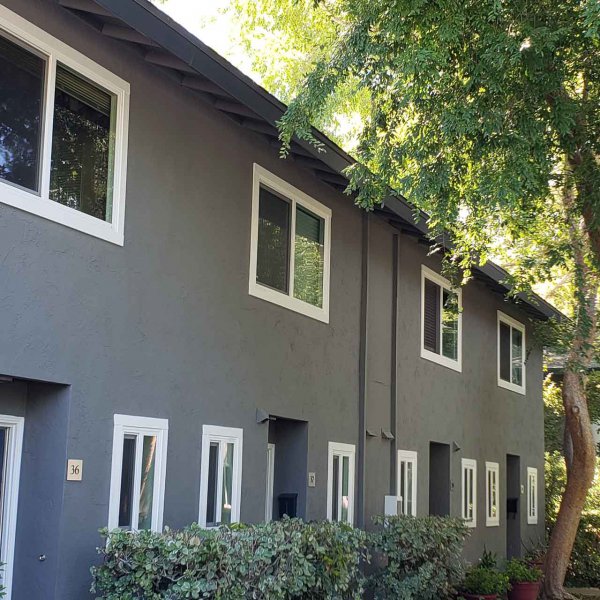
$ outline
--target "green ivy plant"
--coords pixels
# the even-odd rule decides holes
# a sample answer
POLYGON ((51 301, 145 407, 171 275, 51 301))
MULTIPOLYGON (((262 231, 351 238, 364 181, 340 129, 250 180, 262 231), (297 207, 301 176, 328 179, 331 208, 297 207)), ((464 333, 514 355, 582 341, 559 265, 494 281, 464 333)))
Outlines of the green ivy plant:
POLYGON ((520 583, 539 582, 542 580, 543 574, 539 568, 530 565, 522 559, 513 558, 507 562, 505 569, 505 573, 511 583, 520 583))

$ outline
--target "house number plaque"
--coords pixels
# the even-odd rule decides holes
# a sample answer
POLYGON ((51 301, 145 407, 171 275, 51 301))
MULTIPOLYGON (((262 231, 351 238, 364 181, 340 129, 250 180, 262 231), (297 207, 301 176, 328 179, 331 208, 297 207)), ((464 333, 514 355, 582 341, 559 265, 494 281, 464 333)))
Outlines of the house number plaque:
POLYGON ((79 459, 69 459, 67 463, 67 481, 81 481, 82 479, 83 461, 79 459))

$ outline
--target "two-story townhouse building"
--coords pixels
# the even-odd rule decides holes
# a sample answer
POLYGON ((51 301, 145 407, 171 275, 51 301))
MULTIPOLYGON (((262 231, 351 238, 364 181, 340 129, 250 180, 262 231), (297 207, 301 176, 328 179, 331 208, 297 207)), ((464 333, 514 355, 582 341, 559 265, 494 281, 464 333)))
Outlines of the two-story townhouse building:
POLYGON ((286 107, 145 0, 0 0, 0 413, 1 483, 0 558, 9 599, 79 599, 87 597, 100 527, 145 528, 180 527, 195 521, 207 527, 238 521, 255 522, 288 514, 308 519, 337 519, 368 528, 373 514, 450 515, 465 518, 473 530, 466 557, 476 559, 485 546, 501 555, 519 555, 524 544, 543 535, 543 466, 542 355, 532 336, 531 321, 558 315, 539 297, 506 301, 503 271, 491 263, 476 270, 474 279, 461 290, 453 290, 441 274, 440 257, 430 255, 425 220, 416 221, 408 204, 394 197, 372 213, 361 211, 343 191, 350 158, 323 136, 324 152, 295 141, 290 158, 280 160, 275 123, 286 107))

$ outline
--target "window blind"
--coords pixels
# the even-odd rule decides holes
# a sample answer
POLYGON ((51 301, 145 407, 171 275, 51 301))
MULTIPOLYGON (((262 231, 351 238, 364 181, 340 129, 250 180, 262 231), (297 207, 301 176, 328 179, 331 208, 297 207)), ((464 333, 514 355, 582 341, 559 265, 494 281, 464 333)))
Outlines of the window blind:
POLYGON ((423 327, 424 339, 424 348, 432 352, 439 353, 439 344, 440 334, 439 330, 440 318, 440 286, 425 278, 423 327))

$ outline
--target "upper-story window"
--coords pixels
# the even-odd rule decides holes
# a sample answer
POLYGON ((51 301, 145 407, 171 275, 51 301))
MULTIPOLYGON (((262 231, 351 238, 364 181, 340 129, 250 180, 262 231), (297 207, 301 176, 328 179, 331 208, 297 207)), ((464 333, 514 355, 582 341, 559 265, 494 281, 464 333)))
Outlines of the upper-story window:
POLYGON ((462 290, 453 289, 449 281, 425 266, 422 266, 421 289, 421 356, 455 370, 461 371, 461 360, 462 346, 461 342, 462 318, 461 312, 462 306, 462 290))
POLYGON ((525 394, 526 390, 525 345, 525 326, 521 323, 498 310, 498 385, 521 394, 525 394))
POLYGON ((294 187, 255 164, 252 213, 251 252, 249 293, 253 295, 325 322, 329 320, 329 291, 331 210, 294 187))
POLYGON ((71 48, 0 5, 0 201, 122 246, 123 240, 129 87, 127 83, 71 48))

